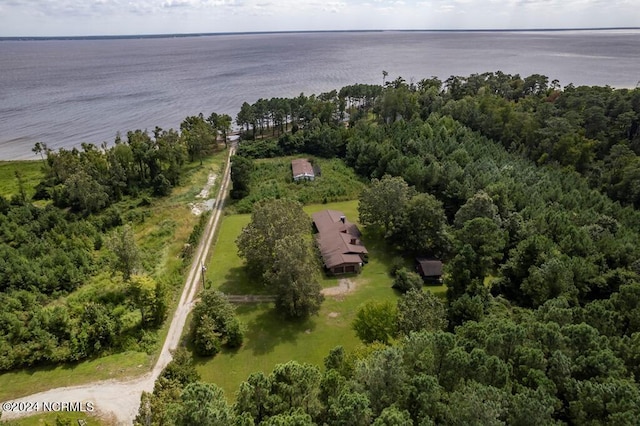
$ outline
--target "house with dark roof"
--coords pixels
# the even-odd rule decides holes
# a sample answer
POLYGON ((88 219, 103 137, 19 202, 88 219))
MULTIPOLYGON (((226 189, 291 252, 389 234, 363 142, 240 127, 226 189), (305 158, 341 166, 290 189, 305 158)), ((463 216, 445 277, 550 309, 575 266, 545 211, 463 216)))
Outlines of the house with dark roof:
POLYGON ((428 258, 416 258, 416 270, 425 282, 438 283, 442 282, 443 266, 442 261, 436 259, 428 258))
POLYGON ((348 221, 342 212, 335 210, 325 210, 313 214, 312 217, 314 225, 317 231, 316 239, 326 270, 333 274, 356 273, 360 271, 364 263, 366 263, 368 256, 368 251, 360 239, 361 233, 356 225, 348 221))
POLYGON ((295 159, 291 161, 293 180, 297 182, 303 180, 315 180, 315 174, 314 169, 311 163, 306 159, 295 159))

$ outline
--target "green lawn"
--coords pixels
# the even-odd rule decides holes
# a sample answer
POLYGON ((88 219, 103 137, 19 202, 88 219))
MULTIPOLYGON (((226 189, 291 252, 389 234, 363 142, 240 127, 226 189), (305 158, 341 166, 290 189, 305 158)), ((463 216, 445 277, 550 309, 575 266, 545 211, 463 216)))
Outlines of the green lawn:
POLYGON ((442 284, 437 286, 431 285, 427 286, 424 288, 430 291, 435 295, 441 298, 441 299, 446 300, 446 296, 447 288, 444 284, 442 284))
MULTIPOLYGON (((303 321, 286 321, 276 313, 272 304, 239 305, 237 313, 247 328, 245 343, 242 348, 232 351, 226 350, 212 358, 196 358, 196 366, 203 380, 217 384, 224 389, 229 399, 233 399, 240 383, 245 380, 251 372, 260 371, 269 373, 276 364, 292 360, 322 365, 323 359, 334 346, 341 345, 350 351, 360 343, 351 327, 351 323, 359 307, 370 299, 395 301, 398 295, 391 287, 389 272, 394 254, 389 252, 382 241, 368 237, 366 231, 362 238, 370 253, 369 262, 363 269, 361 274, 348 277, 355 285, 355 291, 346 295, 326 298, 318 315, 303 321)), ((248 215, 229 215, 223 219, 216 246, 207 273, 214 287, 230 294, 270 293, 259 284, 253 283, 243 270, 243 260, 238 257, 235 240, 250 218, 248 215)), ((305 211, 310 214, 323 209, 334 209, 343 211, 350 221, 357 222, 357 201, 342 202, 306 206, 305 211)), ((339 278, 323 277, 323 287, 337 286, 339 278)))
POLYGON ((248 224, 250 220, 250 215, 246 214, 240 215, 226 215, 221 218, 215 242, 209 255, 209 262, 207 265, 206 278, 207 286, 213 286, 223 292, 229 294, 264 294, 268 293, 268 289, 253 283, 251 279, 246 273, 243 260, 238 256, 235 241, 242 228, 248 224))

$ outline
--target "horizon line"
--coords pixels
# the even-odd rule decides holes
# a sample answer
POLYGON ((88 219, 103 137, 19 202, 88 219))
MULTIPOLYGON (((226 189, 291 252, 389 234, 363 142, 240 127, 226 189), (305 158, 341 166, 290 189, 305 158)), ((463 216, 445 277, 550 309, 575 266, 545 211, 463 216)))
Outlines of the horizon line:
POLYGON ((558 32, 581 31, 601 31, 624 30, 640 30, 638 26, 634 27, 626 26, 624 27, 577 27, 555 28, 502 28, 484 29, 480 28, 460 29, 364 29, 342 30, 284 30, 260 31, 214 32, 170 33, 126 34, 118 35, 114 34, 92 35, 69 35, 47 36, 0 36, 0 41, 14 41, 57 40, 90 40, 127 39, 155 38, 199 37, 229 35, 242 35, 291 34, 328 33, 370 33, 393 32, 432 32, 436 33, 473 32, 477 33, 486 32, 558 32))

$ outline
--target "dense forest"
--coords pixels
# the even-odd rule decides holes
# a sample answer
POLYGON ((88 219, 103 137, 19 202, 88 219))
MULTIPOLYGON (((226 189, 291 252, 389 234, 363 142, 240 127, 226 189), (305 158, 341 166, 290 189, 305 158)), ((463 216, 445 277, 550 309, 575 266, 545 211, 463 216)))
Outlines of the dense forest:
MULTIPOLYGON (((355 327, 363 341, 376 341, 351 354, 338 347, 326 357, 325 369, 294 362, 277 366, 271 374, 254 373, 243 383, 233 405, 228 405, 219 388, 192 380, 174 384, 173 416, 162 410, 147 413, 146 420, 186 423, 195 414, 203 421, 243 424, 373 424, 377 425, 478 424, 637 424, 640 420, 640 390, 637 383, 640 342, 640 266, 638 197, 640 138, 640 91, 605 87, 561 87, 541 74, 523 78, 498 72, 439 80, 433 77, 414 84, 399 78, 381 86, 355 85, 315 97, 266 100, 244 105, 236 121, 245 128, 236 160, 235 197, 245 197, 252 159, 300 153, 343 160, 372 184, 360 197, 360 222, 386 239, 391 249, 404 256, 431 255, 446 260, 447 301, 417 296, 406 271, 396 276, 394 283, 407 292, 394 308, 372 304, 355 327), (382 337, 369 338, 381 323, 382 337), (184 410, 198 406, 196 414, 184 410)), ((157 404, 163 396, 155 392, 151 397, 157 404)))
MULTIPOLYGON (((84 144, 78 149, 52 151, 44 143, 37 143, 33 150, 42 160, 43 180, 37 185, 34 197, 30 200, 18 174, 19 191, 9 199, 0 196, 0 372, 20 367, 76 361, 124 350, 152 351, 157 340, 156 331, 165 319, 167 308, 167 286, 175 284, 176 277, 155 274, 158 252, 137 246, 132 225, 143 222, 154 197, 163 197, 180 183, 187 165, 218 149, 218 136, 226 140, 230 116, 212 114, 206 119, 202 116, 187 117, 182 123, 180 132, 156 128, 152 134, 139 130, 129 132, 123 141, 119 136, 111 146, 84 144)), ((175 223, 167 221, 152 236, 161 245, 174 233, 175 223)), ((189 243, 196 243, 201 226, 195 229, 189 243)))

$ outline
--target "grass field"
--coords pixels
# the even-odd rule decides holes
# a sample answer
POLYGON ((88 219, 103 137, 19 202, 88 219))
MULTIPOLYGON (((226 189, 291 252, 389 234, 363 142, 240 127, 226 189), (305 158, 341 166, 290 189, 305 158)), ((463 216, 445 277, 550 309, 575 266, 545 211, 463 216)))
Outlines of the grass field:
POLYGON ((20 172, 22 181, 27 197, 31 197, 35 192, 35 187, 40 181, 43 175, 42 171, 43 163, 39 161, 0 161, 0 194, 8 199, 19 193, 19 184, 16 175, 16 171, 20 172))
MULTIPOLYGON (((198 201, 197 197, 212 172, 221 175, 226 159, 227 151, 223 151, 205 160, 202 166, 198 163, 191 164, 185 172, 182 186, 175 188, 170 196, 159 199, 153 199, 150 206, 138 206, 137 200, 124 200, 117 206, 124 212, 122 216, 132 220, 136 235, 136 241, 142 252, 143 262, 149 273, 167 285, 170 299, 170 307, 168 318, 170 318, 181 292, 184 279, 180 254, 198 218, 191 213, 189 203, 198 201)), ((74 364, 51 367, 28 368, 0 374, 0 401, 4 401, 52 388, 64 386, 76 385, 97 380, 131 377, 146 373, 153 364, 168 330, 169 320, 157 333, 156 344, 150 354, 141 350, 132 350, 74 364)), ((91 292, 94 284, 90 281, 81 288, 78 292, 91 292)), ((219 177, 209 193, 214 197, 221 180, 219 177)), ((0 163, 0 169, 5 175, 10 168, 2 169, 9 163, 0 163)), ((39 170, 40 162, 27 162, 31 166, 35 164, 39 170)), ((0 188, 8 187, 2 179, 0 188)))
MULTIPOLYGON (((382 241, 369 237, 365 231, 363 240, 370 253, 369 262, 363 269, 361 274, 349 277, 356 289, 350 294, 326 298, 318 315, 302 321, 287 321, 276 313, 272 304, 240 305, 237 310, 240 319, 247 327, 245 343, 242 348, 233 351, 225 350, 214 358, 195 358, 197 368, 203 380, 219 384, 224 390, 231 401, 241 382, 245 380, 251 372, 262 371, 269 374, 276 364, 292 360, 322 365, 323 359, 334 346, 341 345, 349 350, 359 345, 359 341, 350 326, 359 307, 368 300, 396 300, 399 296, 391 287, 392 279, 389 274, 394 255, 382 241)), ((209 263, 207 274, 214 287, 220 289, 228 294, 268 293, 268 290, 253 282, 243 271, 243 261, 238 257, 235 239, 251 218, 247 215, 231 215, 224 218, 212 259, 209 263)), ((357 222, 357 201, 342 202, 305 206, 305 211, 310 214, 323 209, 334 209, 343 211, 350 221, 357 222)), ((322 287, 330 287, 338 285, 339 278, 323 277, 322 287)))
POLYGON ((75 364, 68 364, 56 366, 16 370, 0 375, 0 401, 5 401, 47 389, 58 387, 75 385, 92 381, 129 377, 139 375, 148 371, 151 366, 151 357, 144 352, 124 352, 121 353, 75 364))
POLYGON ((330 159, 314 158, 310 156, 290 156, 277 158, 254 160, 255 167, 251 177, 250 192, 249 196, 232 204, 231 208, 240 213, 250 212, 253 204, 257 201, 263 199, 286 197, 298 201, 303 204, 322 203, 333 202, 356 199, 367 184, 349 167, 340 159, 330 159), (295 158, 308 158, 320 171, 320 175, 316 176, 315 180, 295 183, 292 178, 291 161, 295 158))
POLYGON ((7 426, 35 426, 56 425, 56 421, 59 420, 61 424, 79 425, 78 420, 84 420, 87 426, 109 425, 110 423, 80 412, 62 412, 56 413, 52 412, 38 416, 33 416, 7 422, 7 426))

